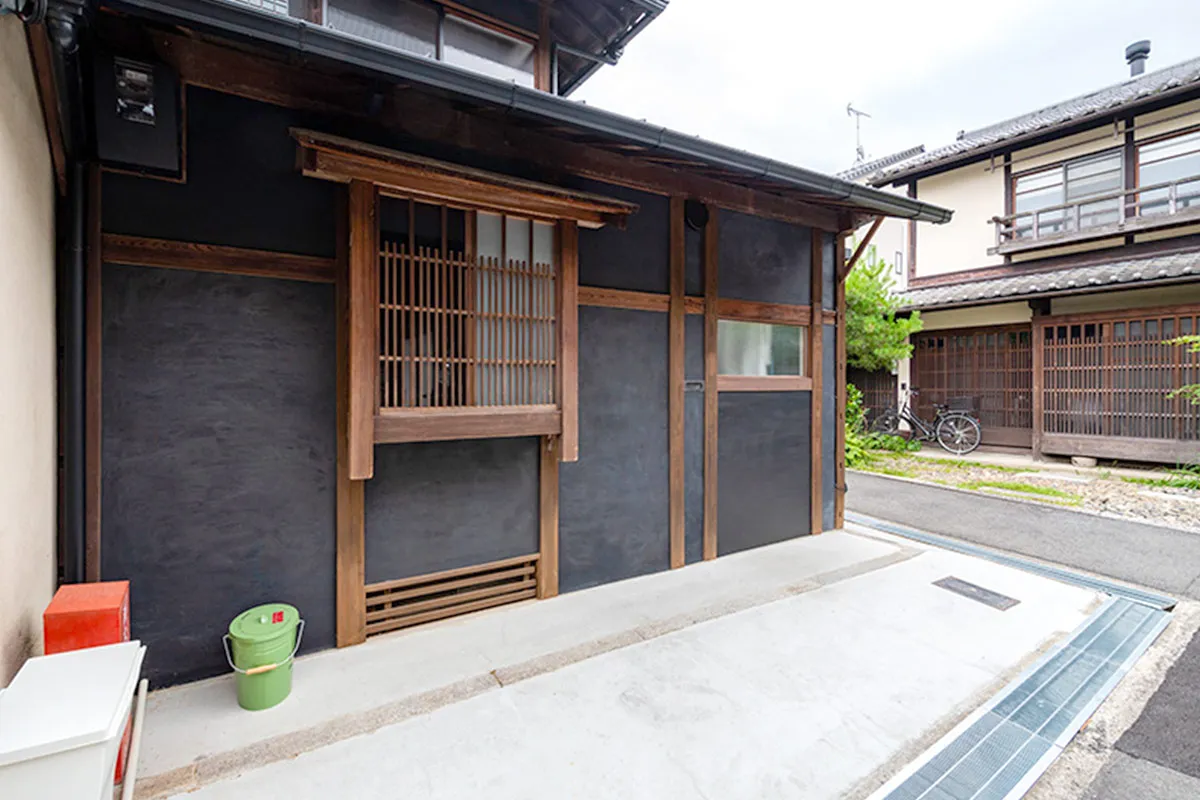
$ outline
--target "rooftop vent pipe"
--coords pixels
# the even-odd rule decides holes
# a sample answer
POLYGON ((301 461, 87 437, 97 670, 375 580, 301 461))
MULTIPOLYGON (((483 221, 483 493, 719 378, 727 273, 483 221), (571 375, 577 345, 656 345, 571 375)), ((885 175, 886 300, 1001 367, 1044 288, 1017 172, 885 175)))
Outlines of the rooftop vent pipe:
POLYGON ((1140 40, 1129 45, 1125 50, 1125 56, 1130 68, 1130 76, 1135 77, 1144 73, 1145 69, 1145 64, 1151 51, 1151 44, 1149 40, 1140 40))

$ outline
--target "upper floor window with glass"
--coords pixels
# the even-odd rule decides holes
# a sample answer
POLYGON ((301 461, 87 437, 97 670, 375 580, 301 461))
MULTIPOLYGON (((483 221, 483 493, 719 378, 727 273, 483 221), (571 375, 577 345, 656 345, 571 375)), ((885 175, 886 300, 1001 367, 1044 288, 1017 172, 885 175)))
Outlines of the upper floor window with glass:
POLYGON ((377 42, 404 52, 436 59, 486 75, 530 87, 535 87, 534 41, 508 34, 460 16, 437 5, 419 0, 328 0, 325 15, 326 25, 335 30, 377 42))
POLYGON ((1014 237, 1019 238, 1038 237, 1115 223, 1121 219, 1124 176, 1122 152, 1115 151, 1070 161, 1054 167, 1018 176, 1013 184, 1014 237))
POLYGON ((1200 208, 1200 130, 1143 144, 1138 147, 1138 186, 1148 188, 1138 194, 1140 215, 1171 214, 1187 208, 1200 208))

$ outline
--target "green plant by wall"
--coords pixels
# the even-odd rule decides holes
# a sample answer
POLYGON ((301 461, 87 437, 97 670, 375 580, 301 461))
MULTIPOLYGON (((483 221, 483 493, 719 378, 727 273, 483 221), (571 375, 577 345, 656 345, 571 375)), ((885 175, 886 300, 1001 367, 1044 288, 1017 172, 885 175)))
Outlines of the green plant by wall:
MULTIPOLYGON (((1187 398, 1194 404, 1200 405, 1200 383, 1180 386, 1169 393, 1168 397, 1173 398, 1182 396, 1187 398)), ((1200 353, 1200 335, 1188 335, 1169 340, 1165 343, 1183 347, 1190 353, 1200 353)))
POLYGON ((907 337, 921 330, 923 325, 919 312, 915 311, 908 317, 896 317, 900 302, 893 292, 894 285, 889 264, 876 256, 875 247, 870 247, 846 279, 845 285, 846 303, 846 333, 847 359, 850 366, 866 370, 894 370, 899 361, 910 356, 913 351, 907 337))
POLYGON ((847 392, 845 434, 845 462, 848 467, 866 466, 876 460, 877 456, 874 451, 887 451, 901 453, 921 449, 921 442, 912 441, 900 436, 868 432, 866 424, 866 411, 862 404, 863 393, 853 384, 847 382, 847 392))

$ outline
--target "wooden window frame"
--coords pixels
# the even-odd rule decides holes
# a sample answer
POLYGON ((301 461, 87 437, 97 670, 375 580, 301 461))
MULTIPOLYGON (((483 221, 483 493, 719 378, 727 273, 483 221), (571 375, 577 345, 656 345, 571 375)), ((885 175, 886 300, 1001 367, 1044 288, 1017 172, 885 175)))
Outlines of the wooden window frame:
POLYGON ((801 306, 734 300, 723 298, 717 301, 716 329, 721 321, 750 322, 773 325, 784 325, 801 329, 801 345, 803 349, 803 373, 799 375, 734 375, 717 373, 716 382, 718 391, 742 391, 751 392, 774 391, 813 391, 812 338, 810 328, 812 320, 812 306, 801 306))

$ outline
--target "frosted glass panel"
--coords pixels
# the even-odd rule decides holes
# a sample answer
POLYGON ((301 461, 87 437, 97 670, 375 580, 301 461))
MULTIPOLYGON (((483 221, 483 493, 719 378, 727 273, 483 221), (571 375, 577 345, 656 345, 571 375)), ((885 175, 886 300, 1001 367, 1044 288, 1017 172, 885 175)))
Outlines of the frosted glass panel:
POLYGON ((804 374, 804 343, 806 328, 798 326, 780 325, 728 320, 718 320, 718 372, 723 375, 769 376, 776 375, 800 376, 804 374))
POLYGON ((502 254, 503 239, 502 234, 503 219, 501 215, 482 212, 478 212, 476 222, 477 237, 476 252, 480 257, 491 257, 500 258, 502 254))
POLYGON ((476 72, 530 87, 534 87, 534 49, 531 44, 448 15, 445 19, 443 58, 448 63, 457 65, 476 72))
POLYGON ((536 263, 545 264, 552 264, 554 260, 554 231, 555 227, 552 223, 535 222, 533 226, 533 258, 536 263))

